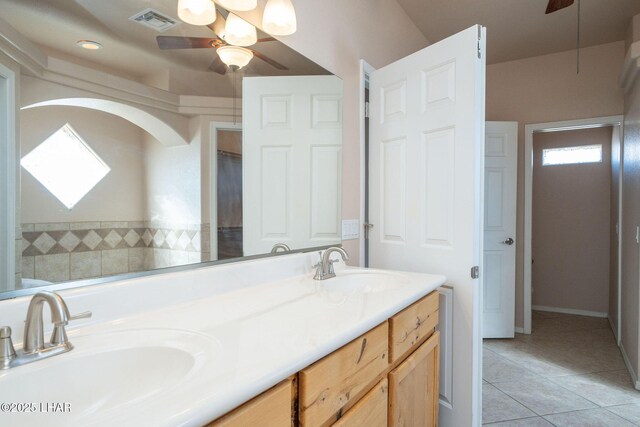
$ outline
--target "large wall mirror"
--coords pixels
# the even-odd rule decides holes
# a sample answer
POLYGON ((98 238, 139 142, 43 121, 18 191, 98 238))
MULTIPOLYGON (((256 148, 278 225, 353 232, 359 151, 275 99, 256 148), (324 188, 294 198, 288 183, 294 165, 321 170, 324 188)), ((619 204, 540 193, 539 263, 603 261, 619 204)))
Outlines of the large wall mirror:
POLYGON ((0 283, 0 297, 27 293, 44 286, 89 284, 166 268, 338 244, 341 238, 342 81, 323 68, 259 30, 249 63, 236 71, 223 62, 217 48, 227 45, 225 23, 238 18, 218 6, 216 23, 204 27, 187 24, 178 19, 175 0, 0 0, 0 50, 20 63, 19 108, 19 176, 16 189, 19 195, 15 283, 0 283))

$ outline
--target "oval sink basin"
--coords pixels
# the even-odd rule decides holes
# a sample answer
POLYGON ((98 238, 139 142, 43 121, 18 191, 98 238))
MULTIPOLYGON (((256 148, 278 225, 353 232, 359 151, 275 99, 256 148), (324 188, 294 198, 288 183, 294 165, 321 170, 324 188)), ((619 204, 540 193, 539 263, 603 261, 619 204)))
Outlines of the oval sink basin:
MULTIPOLYGON (((73 351, 0 372, 0 402, 14 402, 18 403, 35 402, 68 403, 72 412, 47 416, 47 423, 58 420, 67 425, 92 421, 92 415, 100 412, 101 418, 126 406, 141 405, 150 398, 157 398, 161 395, 179 393, 181 388, 188 388, 190 380, 197 376, 201 370, 215 359, 220 346, 214 339, 194 332, 166 329, 142 329, 103 333, 71 338, 74 347, 73 351)), ((27 425, 46 414, 9 414, 21 425, 27 425)))

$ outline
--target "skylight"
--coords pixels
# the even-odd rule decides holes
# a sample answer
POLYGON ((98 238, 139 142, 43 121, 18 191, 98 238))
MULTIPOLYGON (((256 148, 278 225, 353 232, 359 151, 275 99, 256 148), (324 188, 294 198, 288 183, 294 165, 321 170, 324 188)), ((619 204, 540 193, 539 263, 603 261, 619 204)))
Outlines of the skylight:
POLYGON ((21 159, 21 165, 37 180, 61 202, 70 210, 100 181, 109 173, 110 169, 102 160, 86 143, 71 126, 67 123, 21 159))
POLYGON ((567 147, 547 149, 543 149, 543 153, 542 162, 543 166, 576 164, 591 163, 598 163, 602 161, 602 145, 589 145, 587 146, 581 146, 567 147))

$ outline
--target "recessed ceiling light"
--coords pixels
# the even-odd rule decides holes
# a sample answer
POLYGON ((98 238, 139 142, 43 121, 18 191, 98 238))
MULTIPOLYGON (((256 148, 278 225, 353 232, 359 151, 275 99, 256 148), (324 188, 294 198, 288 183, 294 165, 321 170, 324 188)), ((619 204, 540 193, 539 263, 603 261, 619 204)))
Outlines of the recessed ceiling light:
POLYGON ((88 40, 78 40, 76 44, 80 47, 89 50, 98 50, 102 48, 103 46, 99 43, 94 41, 88 40))

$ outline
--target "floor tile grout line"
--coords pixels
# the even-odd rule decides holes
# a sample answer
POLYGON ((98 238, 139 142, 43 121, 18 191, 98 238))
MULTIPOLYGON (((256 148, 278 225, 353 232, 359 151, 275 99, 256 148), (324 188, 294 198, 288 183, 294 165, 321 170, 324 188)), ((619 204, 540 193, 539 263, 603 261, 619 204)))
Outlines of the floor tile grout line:
MULTIPOLYGON (((569 372, 559 375, 545 375, 529 369, 525 361, 512 359, 514 353, 509 351, 509 346, 501 347, 486 346, 486 350, 500 361, 505 362, 522 370, 523 375, 532 375, 538 381, 546 380, 551 382, 555 387, 579 398, 594 407, 577 409, 548 414, 539 414, 517 398, 500 388, 501 384, 528 380, 521 378, 509 381, 490 381, 484 378, 482 379, 497 390, 533 413, 537 417, 512 418, 514 419, 499 421, 504 422, 530 418, 539 418, 555 426, 547 417, 559 414, 602 409, 607 413, 635 425, 636 423, 608 409, 619 406, 634 404, 633 400, 623 403, 618 403, 611 405, 601 405, 595 402, 589 397, 576 393, 562 384, 563 378, 570 377, 590 377, 597 382, 601 379, 605 381, 601 386, 610 387, 625 386, 616 383, 610 384, 605 383, 608 378, 597 378, 603 374, 626 371, 623 366, 612 369, 602 367, 592 371, 580 372, 571 372, 570 369, 554 363, 544 363, 552 367, 563 369, 569 372), (507 350, 507 355, 500 351, 507 350)), ((546 352, 556 348, 561 356, 567 349, 560 343, 568 343, 561 338, 548 340, 544 339, 544 327, 542 334, 538 334, 530 340, 519 340, 518 335, 510 343, 514 343, 516 348, 516 355, 520 354, 538 359, 546 352)), ((601 357, 596 357, 596 364, 605 363, 611 358, 609 355, 614 347, 620 351, 616 343, 597 331, 607 330, 611 333, 610 324, 605 326, 579 327, 559 331, 560 335, 583 332, 587 334, 595 332, 592 337, 597 343, 598 350, 602 352, 601 357)), ((536 319, 536 322, 553 326, 553 321, 549 322, 543 321, 548 319, 536 319)), ((617 355, 613 356, 615 365, 617 355)), ((579 318, 582 316, 565 316, 579 318)), ((555 330, 548 328, 547 332, 555 330)), ((553 318, 566 317, 559 316, 553 318)))
MULTIPOLYGON (((512 396, 500 389, 494 385, 491 385, 498 391, 519 404, 533 413, 538 416, 540 416, 538 413, 527 406, 512 396)), ((499 421, 501 422, 508 421, 510 421, 519 419, 523 419, 521 418, 513 418, 515 419, 499 421)), ((533 418, 531 417, 524 417, 527 418, 533 418)))
MULTIPOLYGON (((498 421, 494 421, 486 423, 483 422, 482 425, 488 425, 502 423, 512 421, 516 421, 523 420, 541 418, 539 419, 544 419, 543 417, 539 415, 534 415, 536 416, 532 416, 521 418, 517 418, 510 420, 498 421)), ((549 422, 549 423, 555 426, 555 425, 549 422)), ((546 421, 548 422, 549 421, 545 420, 546 421)))
POLYGON ((634 422, 619 414, 617 414, 609 409, 610 408, 617 406, 624 406, 629 404, 623 404, 621 405, 614 405, 606 407, 602 407, 602 409, 604 409, 613 414, 623 419, 636 426, 640 426, 640 424, 638 424, 634 422))

